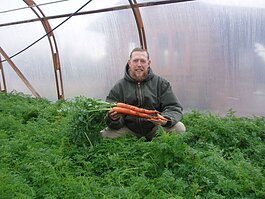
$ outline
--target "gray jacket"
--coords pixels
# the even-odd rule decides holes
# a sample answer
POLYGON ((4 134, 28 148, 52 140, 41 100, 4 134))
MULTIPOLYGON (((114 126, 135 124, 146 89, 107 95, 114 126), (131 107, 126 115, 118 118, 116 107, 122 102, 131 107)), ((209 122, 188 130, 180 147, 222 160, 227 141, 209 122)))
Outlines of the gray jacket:
MULTIPOLYGON (((121 102, 147 109, 153 110, 157 110, 162 113, 161 115, 171 120, 164 126, 169 127, 173 127, 176 123, 182 119, 182 111, 183 109, 173 92, 171 86, 169 82, 163 78, 153 73, 151 68, 149 69, 149 73, 147 78, 143 82, 138 82, 131 78, 128 72, 128 65, 127 63, 124 78, 118 81, 111 90, 107 96, 106 101, 111 102, 121 102)), ((125 115, 118 120, 114 121, 107 117, 106 122, 108 126, 112 129, 119 129, 125 125, 132 131, 140 135, 144 136, 151 132, 155 125, 151 122, 147 121, 146 119, 133 117, 125 115)))

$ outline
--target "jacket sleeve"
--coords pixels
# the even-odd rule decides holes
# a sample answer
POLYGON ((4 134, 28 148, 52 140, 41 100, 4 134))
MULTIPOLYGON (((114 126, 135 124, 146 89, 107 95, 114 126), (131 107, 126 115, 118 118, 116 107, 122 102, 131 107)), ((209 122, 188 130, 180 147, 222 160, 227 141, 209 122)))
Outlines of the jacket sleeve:
POLYGON ((161 93, 160 100, 161 106, 162 112, 161 110, 161 115, 171 120, 164 125, 164 126, 168 127, 172 127, 178 122, 182 119, 183 114, 182 113, 183 109, 179 101, 173 92, 170 83, 167 81, 163 81, 161 85, 161 93))
MULTIPOLYGON (((106 101, 109 102, 121 102, 122 94, 122 93, 119 89, 118 85, 115 85, 111 90, 106 98, 106 101)), ((119 120, 115 120, 115 121, 111 119, 108 115, 108 113, 107 112, 106 118, 105 120, 107 125, 109 128, 117 130, 123 127, 124 125, 124 120, 122 115, 122 118, 121 116, 119 120)))
POLYGON ((114 121, 108 117, 108 114, 106 117, 106 123, 109 128, 117 130, 123 127, 124 125, 124 121, 123 117, 120 117, 120 119, 115 121, 114 121))

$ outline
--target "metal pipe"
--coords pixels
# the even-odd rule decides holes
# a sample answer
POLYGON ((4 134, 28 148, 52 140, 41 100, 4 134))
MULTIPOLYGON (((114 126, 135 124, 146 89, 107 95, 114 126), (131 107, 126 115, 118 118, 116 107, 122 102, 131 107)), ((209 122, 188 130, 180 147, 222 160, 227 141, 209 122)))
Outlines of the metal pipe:
MULTIPOLYGON (((73 13, 64 14, 52 16, 47 16, 44 18, 48 20, 53 19, 64 18, 68 17, 72 15, 74 16, 78 16, 82 15, 100 13, 114 11, 127 9, 131 9, 131 5, 121 5, 123 6, 119 6, 108 8, 100 9, 89 11, 80 12, 73 15, 73 13)), ((156 6, 161 5, 178 3, 183 2, 197 1, 195 0, 165 0, 167 1, 151 2, 141 3, 137 3, 138 8, 143 7, 156 6)), ((21 24, 34 22, 43 20, 43 18, 35 18, 37 19, 32 19, 20 21, 5 23, 0 24, 0 27, 15 25, 21 24)))
POLYGON ((42 11, 35 3, 33 0, 23 0, 32 10, 37 16, 40 20, 47 34, 47 38, 48 38, 52 55, 54 69, 55 77, 56 84, 57 94, 58 99, 64 99, 64 93, 62 77, 60 62, 59 53, 55 36, 50 25, 48 20, 45 15, 42 11))
POLYGON ((139 8, 139 7, 136 0, 132 1, 133 0, 129 0, 129 2, 131 6, 136 22, 139 36, 140 44, 143 49, 147 49, 147 43, 145 33, 144 27, 141 15, 139 8))

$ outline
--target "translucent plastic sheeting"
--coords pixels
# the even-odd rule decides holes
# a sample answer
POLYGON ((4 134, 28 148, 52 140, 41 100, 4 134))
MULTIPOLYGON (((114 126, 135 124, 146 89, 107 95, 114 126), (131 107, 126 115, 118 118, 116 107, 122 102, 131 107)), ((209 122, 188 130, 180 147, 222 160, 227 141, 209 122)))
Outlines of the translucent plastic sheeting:
POLYGON ((0 23, 8 23, 16 21, 25 20, 33 18, 36 18, 35 14, 29 9, 27 8, 26 10, 27 5, 25 4, 23 0, 1 0, 0 13, 0 23), (22 8, 24 9, 21 9, 22 8))
POLYGON ((262 25, 265 21, 264 7, 248 6, 241 6, 239 0, 237 6, 229 4, 223 5, 197 1, 197 2, 151 7, 141 9, 151 56, 153 59, 153 67, 157 73, 161 74, 171 81, 175 91, 186 110, 194 109, 214 111, 223 114, 227 113, 231 109, 239 115, 264 115, 265 111, 264 105, 265 101, 265 61, 264 63, 265 51, 264 26, 262 25))
MULTIPOLYGON (((189 2, 175 3, 165 5, 140 7, 147 40, 147 46, 151 56, 154 72, 168 79, 186 111, 194 109, 210 111, 225 114, 230 108, 238 115, 264 115, 265 89, 265 44, 264 29, 265 16, 264 12, 265 2, 256 0, 250 1, 245 0, 237 1, 198 0, 189 2)), ((131 8, 113 11, 75 16, 54 31, 58 45, 63 76, 65 98, 72 98, 80 95, 104 99, 112 85, 123 76, 129 52, 134 47, 139 45, 138 31, 131 8)), ((56 93, 52 60, 48 42, 46 38, 18 56, 12 59, 28 78, 40 95, 56 101, 56 93)), ((0 27, 1 46, 10 56, 46 33, 40 22, 0 27)), ((59 3, 41 6, 45 15, 50 16, 60 14, 73 13, 87 1, 70 0, 59 3)), ((29 92, 5 62, 4 67, 7 81, 8 91, 12 89, 29 92)), ((129 1, 107 1, 93 0, 83 11, 105 8, 120 5, 129 5, 129 1)), ((61 23, 65 18, 48 20, 53 28, 61 23)), ((12 21, 7 15, 0 13, 0 19, 1 23, 12 21)), ((10 1, 5 0, 1 5, 1 10, 7 9, 10 1)), ((28 9, 28 19, 37 17, 28 9)), ((36 1, 37 5, 51 1, 36 1)), ((13 12, 15 20, 22 20, 15 15, 18 12, 13 12)), ((20 0, 16 2, 17 7, 22 6, 20 0)), ((139 3, 150 2, 147 0, 138 0, 139 3)))
POLYGON ((65 94, 67 98, 71 98, 75 96, 82 95, 104 99, 109 89, 117 80, 123 76, 129 52, 133 47, 139 45, 138 34, 133 16, 131 10, 122 10, 119 11, 82 16, 75 17, 61 28, 56 31, 58 42, 58 44, 62 50, 60 51, 63 70, 63 74, 65 90, 65 94))
MULTIPOLYGON (((60 59, 63 77, 63 82, 65 98, 71 98, 81 95, 98 98, 105 98, 107 92, 115 81, 123 75, 129 52, 135 46, 139 46, 139 42, 137 28, 131 8, 130 9, 75 16, 71 18, 54 31, 55 36, 59 50, 60 59)), ((56 100, 56 95, 54 71, 48 40, 45 38, 13 59, 23 73, 33 85, 40 95, 52 100, 56 100), (25 72, 23 65, 31 66, 30 73, 25 72), (31 79, 39 79, 37 83, 31 79)), ((31 23, 26 23, 18 25, 6 26, 0 29, 0 33, 5 40, 1 45, 7 52, 10 56, 22 49, 43 36, 45 32, 40 22, 39 21, 31 23), (18 38, 16 30, 25 29, 27 31, 21 30, 18 38)), ((35 1, 46 16, 51 16, 59 14, 71 13, 75 12, 88 1, 69 0, 58 3, 43 5, 52 1, 35 1)), ((94 0, 81 10, 80 12, 122 5, 129 5, 128 1, 112 1, 104 4, 99 0, 94 0)), ((12 73, 12 78, 8 76, 6 79, 18 79, 18 81, 8 82, 8 91, 15 90, 27 93, 29 92, 15 73, 12 73)), ((52 28, 56 27, 64 21, 66 17, 49 20, 52 28)), ((33 12, 29 9, 22 9, 31 12, 33 12)), ((20 5, 13 8, 24 7, 20 5)), ((3 11, 6 8, 2 7, 3 11)), ((17 11, 11 13, 16 13, 17 11)))
MULTIPOLYGON (((36 15, 31 11, 23 0, 1 0, 1 4, 0 13, 1 14, 0 23, 7 23, 17 21, 29 20, 37 17, 36 15)), ((42 10, 45 15, 49 17, 58 15, 75 13, 74 12, 77 10, 83 5, 90 0, 33 0, 38 7, 42 10)), ((108 8, 114 6, 124 5, 128 4, 128 0, 113 0, 109 1, 99 0, 92 0, 88 5, 82 8, 81 12, 100 9, 108 8)))
MULTIPOLYGON (((56 2, 56 0, 36 0, 34 1, 41 5, 40 7, 44 12, 47 16, 52 16, 69 13, 73 13, 77 10, 83 5, 89 1, 90 0, 65 0, 59 1, 57 0, 58 3, 49 3, 52 2, 56 2), (58 9, 58 7, 64 8, 62 9, 58 9)), ((113 0, 109 1, 103 0, 92 0, 89 4, 80 10, 80 12, 82 12, 94 10, 109 8, 115 6, 124 5, 128 4, 128 0, 113 0)))
MULTIPOLYGON (((56 94, 53 64, 52 61, 52 57, 50 51, 50 47, 47 38, 43 39, 22 53, 12 59, 13 62, 19 69, 26 78, 37 92, 42 96, 52 99, 56 99, 56 94)), ((0 36, 1 40, 0 45, 5 52, 6 52, 8 56, 12 56, 30 44, 38 39, 45 34, 45 32, 41 24, 42 23, 31 23, 29 24, 23 24, 12 26, 0 27, 0 36)), ((4 71, 7 89, 9 92, 14 90, 28 94, 32 94, 26 86, 8 63, 4 61, 4 71)), ((4 60, 3 56, 0 57, 4 60)))

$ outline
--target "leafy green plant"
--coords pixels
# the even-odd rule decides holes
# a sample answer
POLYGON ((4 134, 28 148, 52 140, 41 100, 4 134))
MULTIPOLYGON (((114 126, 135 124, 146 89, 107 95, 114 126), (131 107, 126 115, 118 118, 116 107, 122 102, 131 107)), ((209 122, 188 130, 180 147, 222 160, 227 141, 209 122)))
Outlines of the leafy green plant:
POLYGON ((82 97, 69 101, 50 102, 44 99, 37 99, 17 93, 7 94, 0 93, 0 198, 99 198, 127 198, 137 199, 144 198, 172 199, 201 198, 237 198, 260 199, 265 198, 265 173, 264 169, 265 161, 265 117, 235 117, 231 111, 228 115, 222 117, 212 113, 205 113, 194 111, 184 114, 183 121, 187 128, 187 132, 179 135, 167 133, 161 129, 158 135, 150 142, 130 136, 113 140, 101 138, 99 131, 105 127, 104 118, 107 110, 91 112, 89 110, 105 106, 98 100, 82 97))
POLYGON ((100 142, 101 138, 100 130, 104 127, 105 122, 104 118, 108 109, 109 111, 111 104, 107 103, 103 101, 89 98, 81 97, 76 97, 70 104, 70 106, 66 109, 71 116, 69 123, 70 123, 70 128, 69 130, 71 139, 76 145, 80 146, 89 147, 93 147, 96 143, 100 142))

